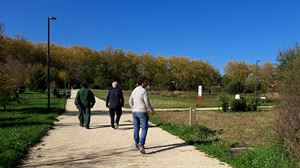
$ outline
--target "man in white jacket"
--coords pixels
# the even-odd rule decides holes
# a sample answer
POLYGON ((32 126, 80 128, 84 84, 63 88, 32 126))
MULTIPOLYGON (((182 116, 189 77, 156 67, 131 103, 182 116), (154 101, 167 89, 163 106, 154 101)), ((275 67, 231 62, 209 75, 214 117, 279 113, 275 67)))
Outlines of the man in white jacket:
POLYGON ((154 112, 154 111, 150 103, 146 88, 148 86, 149 82, 147 78, 145 77, 140 77, 138 80, 138 85, 132 92, 129 100, 129 104, 132 110, 133 116, 134 131, 134 135, 135 147, 139 149, 139 151, 143 154, 145 153, 145 149, 144 147, 146 139, 148 128, 149 115, 148 115, 147 111, 154 112), (141 136, 139 136, 139 135, 140 125, 142 129, 141 136))

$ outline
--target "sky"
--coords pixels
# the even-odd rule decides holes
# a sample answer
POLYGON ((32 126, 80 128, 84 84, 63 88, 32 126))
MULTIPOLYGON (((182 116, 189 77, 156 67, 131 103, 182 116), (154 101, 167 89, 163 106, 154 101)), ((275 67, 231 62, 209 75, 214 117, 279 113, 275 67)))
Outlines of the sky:
POLYGON ((5 24, 5 35, 12 36, 20 35, 33 42, 47 42, 47 16, 57 16, 57 21, 51 21, 51 42, 65 46, 79 45, 88 47, 94 50, 102 50, 108 47, 119 48, 125 51, 132 51, 138 54, 149 53, 155 56, 184 56, 192 60, 199 60, 206 61, 211 64, 223 74, 225 65, 231 60, 242 61, 254 65, 256 61, 276 63, 276 56, 279 51, 290 48, 300 41, 300 0, 78 0, 74 1, 68 0, 0 0, 0 23, 5 24))

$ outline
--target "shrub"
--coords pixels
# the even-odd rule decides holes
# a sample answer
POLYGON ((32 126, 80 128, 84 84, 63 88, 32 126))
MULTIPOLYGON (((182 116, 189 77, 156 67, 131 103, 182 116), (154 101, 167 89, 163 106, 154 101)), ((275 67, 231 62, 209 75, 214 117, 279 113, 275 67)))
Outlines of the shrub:
POLYGON ((276 131, 283 148, 288 154, 291 159, 295 161, 295 165, 296 164, 300 165, 300 87, 299 89, 300 83, 300 47, 296 45, 296 47, 290 50, 280 53, 278 58, 280 62, 280 73, 282 81, 281 95, 280 100, 281 98, 281 103, 279 108, 278 119, 275 123, 276 131))
POLYGON ((232 101, 231 106, 231 111, 238 112, 242 111, 246 111, 247 110, 247 106, 246 101, 242 96, 241 99, 236 99, 232 101))
POLYGON ((223 111, 223 112, 227 112, 229 108, 229 99, 227 95, 220 95, 221 106, 223 111))
POLYGON ((259 103, 257 99, 253 98, 249 99, 249 101, 251 103, 247 103, 247 111, 257 111, 257 107, 258 103, 259 103))

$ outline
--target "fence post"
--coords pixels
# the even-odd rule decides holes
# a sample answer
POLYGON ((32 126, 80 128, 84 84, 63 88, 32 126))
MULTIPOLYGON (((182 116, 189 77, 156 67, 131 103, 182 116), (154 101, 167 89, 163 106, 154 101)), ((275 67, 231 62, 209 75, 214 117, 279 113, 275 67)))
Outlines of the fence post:
POLYGON ((190 107, 189 114, 189 124, 190 126, 195 125, 196 121, 196 108, 192 107, 190 107))

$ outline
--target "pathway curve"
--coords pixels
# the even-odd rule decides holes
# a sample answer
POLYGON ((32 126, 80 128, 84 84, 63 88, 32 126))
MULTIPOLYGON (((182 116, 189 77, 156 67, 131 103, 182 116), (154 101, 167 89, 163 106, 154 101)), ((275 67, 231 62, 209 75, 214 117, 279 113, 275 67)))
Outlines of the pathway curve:
POLYGON ((170 134, 157 127, 151 126, 148 131, 148 135, 146 145, 146 154, 140 154, 139 151, 133 148, 133 130, 131 112, 124 112, 121 119, 119 129, 112 129, 109 124, 110 120, 104 101, 97 98, 95 107, 92 110, 91 129, 87 129, 80 127, 77 117, 78 113, 74 105, 74 96, 76 92, 72 90, 72 98, 67 100, 66 108, 67 112, 58 117, 59 121, 55 123, 54 128, 49 131, 48 135, 43 138, 41 142, 30 150, 27 160, 24 161, 23 167, 69 167, 88 168, 92 167, 107 168, 123 168, 127 167, 134 168, 220 168, 226 168, 231 167, 226 164, 219 161, 217 159, 208 157, 205 153, 200 152, 177 137, 170 134))

